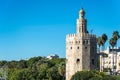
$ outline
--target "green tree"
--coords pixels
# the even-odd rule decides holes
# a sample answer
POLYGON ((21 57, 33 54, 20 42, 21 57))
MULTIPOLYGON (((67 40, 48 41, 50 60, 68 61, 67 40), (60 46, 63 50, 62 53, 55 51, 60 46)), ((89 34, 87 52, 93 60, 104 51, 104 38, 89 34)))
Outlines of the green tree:
POLYGON ((17 70, 13 70, 13 71, 10 75, 8 79, 9 80, 37 80, 33 78, 35 77, 33 77, 32 74, 31 70, 27 69, 19 69, 21 70, 15 69, 17 70))
POLYGON ((109 41, 109 43, 112 47, 113 50, 116 44, 116 39, 115 38, 111 38, 109 41))
POLYGON ((38 70, 36 65, 35 63, 32 67, 32 73, 35 80, 37 80, 38 76, 38 70))
POLYGON ((101 59, 102 61, 102 54, 100 54, 100 48, 103 44, 102 38, 100 37, 98 37, 97 40, 98 47, 99 51, 99 55, 101 55, 99 62, 100 64, 100 71, 102 71, 103 69, 103 66, 100 62, 101 59), (102 69, 102 70, 101 70, 101 69, 102 69))
MULTIPOLYGON (((109 43, 112 47, 113 59, 113 70, 115 68, 114 65, 114 52, 113 51, 116 44, 116 39, 115 38, 111 38, 109 42, 109 43)), ((113 71, 113 73, 114 73, 114 72, 113 71)))
POLYGON ((105 44, 108 38, 106 34, 105 33, 101 35, 103 36, 101 37, 102 41, 103 51, 105 47, 105 44))
POLYGON ((102 38, 100 37, 97 38, 97 42, 99 49, 99 53, 100 51, 100 47, 101 47, 103 43, 102 42, 102 38))
MULTIPOLYGON (((28 60, 12 61, 6 61, 5 63, 8 63, 8 73, 7 80, 63 80, 64 75, 63 77, 64 73, 65 75, 65 58, 55 59, 50 60, 45 58, 39 57, 34 57, 32 58, 31 58, 28 60)), ((2 62, 1 61, 1 65, 5 64, 2 62)))
POLYGON ((27 61, 23 60, 20 60, 17 64, 16 68, 21 69, 29 67, 27 65, 27 61))
POLYGON ((62 80, 60 74, 59 75, 57 67, 53 66, 55 67, 52 67, 47 70, 47 74, 48 80, 62 80))
POLYGON ((120 38, 119 32, 118 31, 114 31, 112 37, 117 40, 120 38))
POLYGON ((105 74, 101 72, 95 71, 79 71, 73 75, 71 79, 72 80, 94 80, 96 77, 98 80, 102 80, 100 79, 105 76, 105 74))
MULTIPOLYGON (((105 44, 107 40, 108 39, 106 34, 104 34, 106 33, 102 34, 101 40, 102 38, 102 45, 104 51, 105 48, 105 44)), ((104 61, 104 52, 102 55, 103 63, 104 61)), ((103 71, 104 69, 104 62, 103 64, 103 71)))
POLYGON ((36 57, 30 58, 27 62, 27 66, 32 67, 34 63, 36 63, 43 58, 39 56, 40 57, 36 57))
POLYGON ((0 67, 5 66, 3 65, 7 64, 7 61, 3 60, 4 61, 0 61, 0 67))
POLYGON ((94 71, 79 71, 77 72, 72 76, 71 80, 119 80, 120 78, 120 77, 116 76, 110 76, 109 74, 109 76, 102 72, 94 71))
POLYGON ((64 78, 61 80, 65 80, 65 71, 66 73, 65 69, 66 65, 65 67, 65 62, 61 62, 58 66, 58 70, 59 74, 64 78))
POLYGON ((8 63, 8 67, 11 68, 16 68, 18 63, 18 61, 11 61, 9 62, 8 63))
POLYGON ((38 70, 38 79, 42 80, 46 79, 47 74, 47 70, 49 67, 47 63, 46 63, 39 65, 38 70))

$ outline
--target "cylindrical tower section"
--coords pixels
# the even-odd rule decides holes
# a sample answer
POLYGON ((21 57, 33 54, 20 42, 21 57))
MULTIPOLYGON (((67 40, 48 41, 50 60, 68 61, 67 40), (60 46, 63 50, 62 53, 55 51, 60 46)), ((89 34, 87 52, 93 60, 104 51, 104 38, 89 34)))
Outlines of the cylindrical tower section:
POLYGON ((79 13, 79 19, 77 19, 77 26, 76 30, 77 28, 76 32, 79 33, 87 33, 87 20, 83 17, 85 16, 85 12, 82 8, 79 13))

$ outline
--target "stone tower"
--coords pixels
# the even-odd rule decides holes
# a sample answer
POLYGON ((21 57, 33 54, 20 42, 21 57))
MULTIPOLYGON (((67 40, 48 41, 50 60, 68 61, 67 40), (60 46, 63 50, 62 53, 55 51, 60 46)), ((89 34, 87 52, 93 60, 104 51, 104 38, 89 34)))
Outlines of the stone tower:
POLYGON ((70 80, 73 74, 74 75, 77 71, 88 70, 93 70, 97 69, 97 45, 96 36, 92 34, 89 34, 87 30, 87 20, 85 18, 85 12, 82 8, 79 12, 79 18, 77 19, 77 23, 76 34, 68 34, 66 37, 66 80, 70 80))

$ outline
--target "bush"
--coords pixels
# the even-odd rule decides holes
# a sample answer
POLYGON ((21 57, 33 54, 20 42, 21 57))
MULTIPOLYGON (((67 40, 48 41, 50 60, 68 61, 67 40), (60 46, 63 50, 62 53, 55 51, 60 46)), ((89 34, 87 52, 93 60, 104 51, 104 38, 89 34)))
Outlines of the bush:
POLYGON ((102 72, 96 71, 79 71, 73 75, 71 79, 72 80, 120 80, 120 77, 118 76, 110 76, 109 74, 109 76, 102 72))

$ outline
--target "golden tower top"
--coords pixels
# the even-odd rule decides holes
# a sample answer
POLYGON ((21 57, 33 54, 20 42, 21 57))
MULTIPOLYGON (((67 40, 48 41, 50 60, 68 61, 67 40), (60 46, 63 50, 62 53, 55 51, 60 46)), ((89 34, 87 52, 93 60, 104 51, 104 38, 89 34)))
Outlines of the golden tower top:
POLYGON ((83 8, 79 11, 80 16, 78 17, 83 18, 84 18, 85 12, 83 8))

